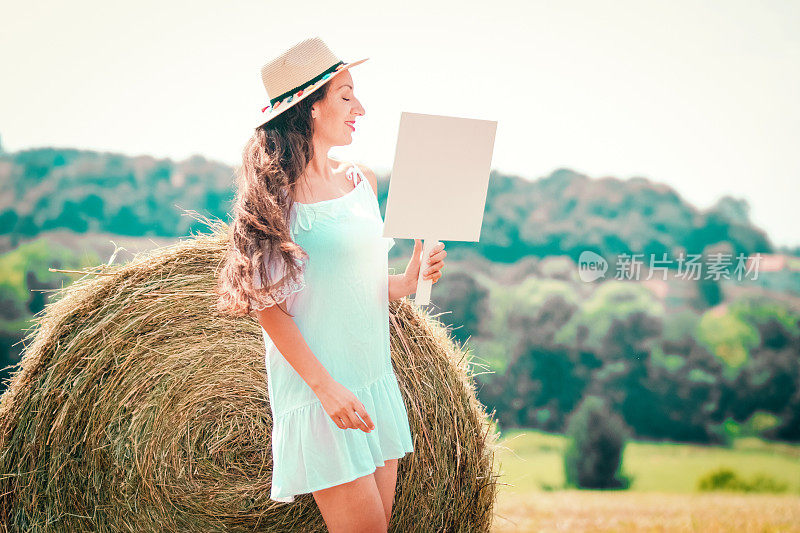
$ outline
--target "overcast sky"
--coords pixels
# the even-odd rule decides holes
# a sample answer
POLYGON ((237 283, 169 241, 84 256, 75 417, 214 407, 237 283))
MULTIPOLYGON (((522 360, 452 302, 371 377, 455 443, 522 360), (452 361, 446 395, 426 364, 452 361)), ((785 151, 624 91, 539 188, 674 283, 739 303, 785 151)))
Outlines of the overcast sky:
POLYGON ((236 166, 254 116, 268 102, 259 71, 265 61, 307 37, 320 36, 343 61, 371 58, 352 70, 356 94, 366 109, 350 146, 333 148, 331 156, 361 161, 381 173, 391 169, 401 111, 447 115, 499 121, 492 168, 535 180, 563 166, 596 178, 641 176, 671 185, 690 202, 705 209, 726 193, 749 201, 753 222, 767 231, 776 244, 800 245, 797 211, 800 167, 800 2, 792 0, 648 1, 408 1, 389 3, 369 1, 318 2, 228 1, 26 1, 5 1, 0 8, 0 58, 4 72, 0 102, 0 135, 6 151, 45 146, 68 147, 183 159, 197 153, 236 166))

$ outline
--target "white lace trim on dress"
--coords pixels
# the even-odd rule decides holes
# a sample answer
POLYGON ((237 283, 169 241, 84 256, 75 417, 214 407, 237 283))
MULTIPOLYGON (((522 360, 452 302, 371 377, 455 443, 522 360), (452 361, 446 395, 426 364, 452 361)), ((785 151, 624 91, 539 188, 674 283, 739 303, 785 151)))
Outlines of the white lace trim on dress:
MULTIPOLYGON (((250 302, 253 310, 261 310, 283 302, 293 294, 302 290, 306 287, 305 279, 303 273, 303 265, 301 261, 299 265, 301 269, 298 280, 294 282, 290 277, 276 289, 274 291, 272 296, 268 296, 268 305, 260 305, 251 297, 250 302)), ((280 281, 287 275, 285 264, 281 256, 270 264, 269 269, 270 276, 273 283, 280 281)), ((257 288, 263 288, 263 284, 259 270, 256 268, 253 275, 253 285, 257 288)))

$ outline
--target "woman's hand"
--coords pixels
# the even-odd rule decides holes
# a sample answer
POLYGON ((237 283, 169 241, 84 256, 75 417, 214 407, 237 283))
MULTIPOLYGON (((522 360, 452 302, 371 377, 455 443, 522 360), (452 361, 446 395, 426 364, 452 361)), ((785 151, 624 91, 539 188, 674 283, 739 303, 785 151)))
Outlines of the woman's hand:
MULTIPOLYGON (((442 276, 441 270, 444 268, 444 259, 448 253, 444 249, 444 243, 439 242, 434 246, 429 255, 429 259, 424 266, 423 275, 423 279, 432 279, 432 283, 437 283, 442 276)), ((421 266, 420 258, 423 246, 423 242, 419 239, 415 239, 415 244, 411 259, 408 264, 404 274, 409 284, 416 288, 421 266)))
POLYGON ((360 429, 367 433, 371 432, 375 427, 364 406, 354 393, 335 380, 331 379, 322 386, 314 390, 325 411, 340 429, 360 429))

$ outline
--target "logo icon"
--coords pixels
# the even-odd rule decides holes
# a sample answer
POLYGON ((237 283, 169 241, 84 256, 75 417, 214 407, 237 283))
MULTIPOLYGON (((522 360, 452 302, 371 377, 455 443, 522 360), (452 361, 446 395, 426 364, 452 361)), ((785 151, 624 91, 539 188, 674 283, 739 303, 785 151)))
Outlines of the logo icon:
POLYGON ((591 251, 582 251, 579 257, 578 264, 578 271, 580 279, 585 282, 591 282, 603 277, 608 269, 608 263, 603 257, 596 253, 591 251))

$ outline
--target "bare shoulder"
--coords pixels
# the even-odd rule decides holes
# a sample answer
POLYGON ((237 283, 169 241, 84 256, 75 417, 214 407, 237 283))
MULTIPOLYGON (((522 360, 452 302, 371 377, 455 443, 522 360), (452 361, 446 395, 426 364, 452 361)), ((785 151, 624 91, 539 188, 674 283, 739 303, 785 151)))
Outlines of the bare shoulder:
POLYGON ((360 163, 354 162, 354 163, 362 172, 366 177, 368 181, 372 187, 377 197, 377 180, 376 175, 373 170, 365 165, 360 163))

